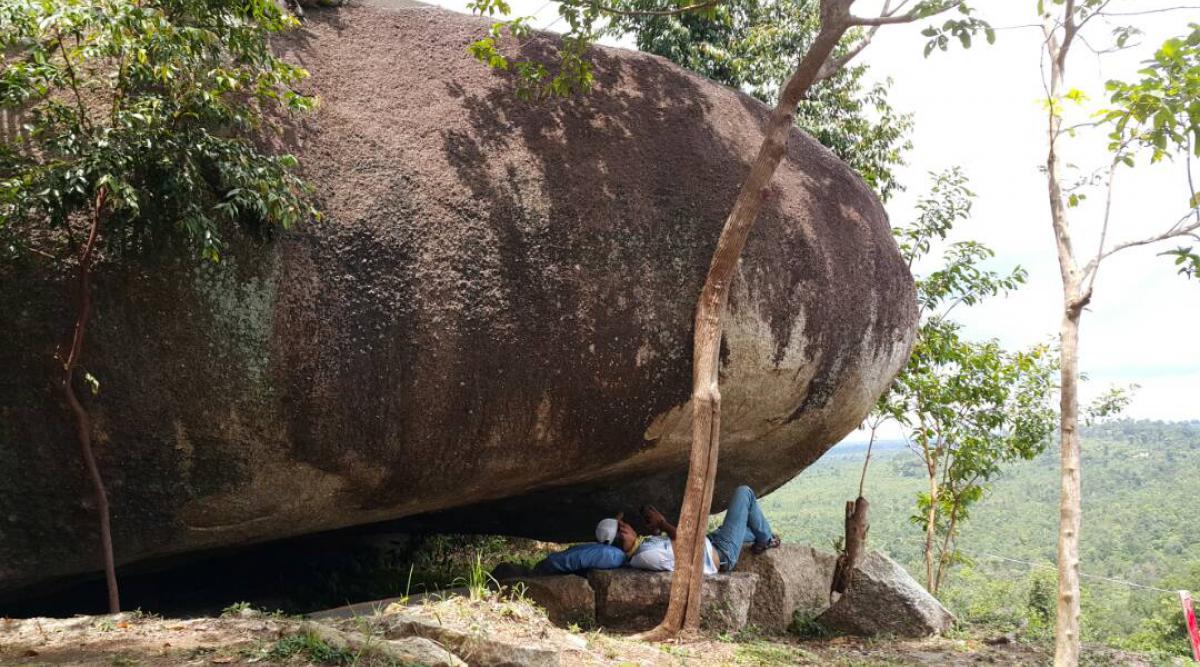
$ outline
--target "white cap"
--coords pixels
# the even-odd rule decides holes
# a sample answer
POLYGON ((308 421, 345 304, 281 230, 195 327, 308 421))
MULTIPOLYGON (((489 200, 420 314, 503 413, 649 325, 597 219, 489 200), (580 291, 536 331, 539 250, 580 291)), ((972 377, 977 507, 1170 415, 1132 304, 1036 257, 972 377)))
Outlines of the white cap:
POLYGON ((595 532, 597 542, 611 545, 617 536, 618 528, 618 521, 614 518, 607 518, 602 520, 597 524, 595 532))

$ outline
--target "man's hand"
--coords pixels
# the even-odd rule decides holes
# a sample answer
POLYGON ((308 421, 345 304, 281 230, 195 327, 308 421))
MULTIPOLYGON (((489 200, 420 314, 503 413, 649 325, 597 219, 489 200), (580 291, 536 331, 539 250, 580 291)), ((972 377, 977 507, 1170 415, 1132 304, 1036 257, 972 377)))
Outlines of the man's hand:
POLYGON ((642 509, 642 517, 645 522, 651 531, 657 533, 665 530, 667 523, 665 517, 657 509, 652 506, 644 506, 642 509))

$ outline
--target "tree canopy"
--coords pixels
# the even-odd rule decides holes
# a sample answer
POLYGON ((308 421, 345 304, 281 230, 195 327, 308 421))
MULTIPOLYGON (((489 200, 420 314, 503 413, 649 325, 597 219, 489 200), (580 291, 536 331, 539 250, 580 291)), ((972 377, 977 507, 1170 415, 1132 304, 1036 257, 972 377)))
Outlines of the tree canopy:
MULTIPOLYGON (((813 0, 787 0, 779 3, 760 0, 726 0, 706 11, 664 15, 644 14, 617 16, 612 20, 612 29, 633 34, 639 50, 660 55, 707 78, 744 91, 768 104, 776 103, 779 90, 795 67, 796 54, 805 52, 820 27, 817 1, 813 0)), ((892 108, 887 99, 888 84, 868 85, 865 81, 866 65, 844 67, 814 86, 796 108, 796 123, 858 172, 884 200, 903 186, 896 180, 895 168, 903 164, 903 153, 911 147, 907 137, 912 124, 911 117, 892 108)))
MULTIPOLYGON (((273 111, 307 111, 314 102, 291 89, 307 73, 274 57, 266 35, 295 26, 295 19, 269 0, 184 0, 79 2, 71 0, 16 0, 0 5, 0 48, 6 53, 0 77, 0 105, 10 120, 10 130, 0 143, 0 228, 7 253, 19 253, 22 246, 45 241, 36 231, 44 225, 68 233, 76 216, 91 209, 99 193, 105 193, 104 245, 108 253, 139 247, 154 241, 182 241, 208 260, 220 258, 222 230, 226 224, 292 224, 314 213, 303 200, 304 186, 295 173, 296 160, 289 155, 271 155, 260 149, 253 135, 269 130, 273 111)), ((53 255, 63 247, 38 248, 53 255)), ((70 233, 52 238, 70 241, 70 233)))

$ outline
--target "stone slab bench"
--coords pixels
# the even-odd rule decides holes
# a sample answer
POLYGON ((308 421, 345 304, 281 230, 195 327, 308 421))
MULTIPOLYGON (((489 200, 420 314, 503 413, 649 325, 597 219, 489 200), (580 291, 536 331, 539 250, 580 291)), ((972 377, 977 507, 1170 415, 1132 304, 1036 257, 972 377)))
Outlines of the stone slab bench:
MULTIPOLYGON (((666 610, 672 573, 621 568, 612 570, 594 570, 585 577, 576 575, 531 575, 507 576, 499 580, 505 586, 518 591, 544 608, 553 623, 564 627, 574 623, 584 627, 599 626, 618 631, 640 631, 650 629, 662 620, 666 610)), ((751 573, 731 573, 705 577, 702 592, 701 624, 704 628, 718 632, 735 632, 746 626, 758 576, 751 573)))
MULTIPOLYGON (((625 631, 641 631, 651 629, 662 620, 668 603, 672 573, 643 571, 629 568, 611 570, 597 570, 589 573, 588 580, 595 593, 595 609, 597 624, 607 628, 625 631)), ((746 626, 758 576, 752 573, 737 572, 704 576, 701 600, 701 627, 716 632, 735 632, 746 626)))

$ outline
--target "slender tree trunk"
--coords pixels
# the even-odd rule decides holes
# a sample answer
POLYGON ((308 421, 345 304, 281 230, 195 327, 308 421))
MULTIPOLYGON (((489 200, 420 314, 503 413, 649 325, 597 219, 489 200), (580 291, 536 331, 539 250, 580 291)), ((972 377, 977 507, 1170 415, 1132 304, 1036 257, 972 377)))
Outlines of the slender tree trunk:
POLYGON ((949 555, 954 537, 954 533, 956 529, 958 501, 956 499, 951 508, 950 517, 946 533, 943 539, 939 553, 937 570, 933 586, 930 591, 935 597, 937 596, 949 566, 949 555))
POLYGON ((871 427, 869 441, 860 478, 860 483, 858 491, 858 497, 864 497, 865 479, 871 458, 873 446, 880 423, 876 422, 871 427))
POLYGON ((786 151, 797 105, 819 77, 821 69, 848 27, 848 3, 834 2, 822 7, 822 29, 782 90, 779 101, 768 121, 763 142, 719 238, 696 309, 693 362, 693 436, 688 475, 674 547, 676 567, 673 577, 667 612, 661 624, 641 637, 652 640, 673 635, 685 628, 690 630, 698 628, 704 552, 704 539, 715 479, 719 447, 720 399, 718 381, 722 322, 735 269, 749 233, 769 192, 769 184, 786 151))
POLYGON ((932 593, 935 589, 935 584, 933 558, 933 551, 935 543, 935 532, 938 496, 938 489, 936 468, 930 467, 929 472, 929 492, 930 504, 927 514, 926 538, 924 548, 927 586, 932 593))
POLYGON ((1078 414, 1077 380, 1078 376, 1078 339, 1080 310, 1069 309, 1063 319, 1060 337, 1061 353, 1061 422, 1060 426, 1061 448, 1060 526, 1057 550, 1058 576, 1058 594, 1056 620, 1056 665, 1073 667, 1078 664, 1080 653, 1079 540, 1081 526, 1081 469, 1080 442, 1077 428, 1078 414))
POLYGON ((1058 583, 1055 640, 1055 666, 1074 667, 1078 664, 1081 646, 1080 630, 1079 564, 1078 560, 1081 523, 1081 485, 1080 448, 1077 431, 1078 411, 1078 336, 1080 317, 1091 295, 1081 292, 1082 280, 1074 252, 1061 182, 1058 140, 1062 132, 1062 118, 1059 106, 1064 84, 1067 57, 1077 30, 1074 20, 1075 0, 1066 0, 1060 34, 1058 26, 1048 17, 1044 30, 1050 73, 1048 88, 1048 147, 1046 168, 1049 204, 1063 288, 1063 316, 1060 333, 1060 436, 1061 456, 1060 523, 1057 548, 1058 583))
POLYGON ((86 329, 91 313, 90 277, 96 243, 107 196, 107 190, 102 188, 98 193, 94 201, 91 224, 86 242, 80 256, 78 288, 79 292, 79 305, 71 339, 71 345, 64 362, 64 371, 62 387, 67 401, 75 417, 78 444, 86 468, 92 481, 100 527, 100 533, 110 613, 118 613, 120 608, 118 587, 115 572, 115 562, 112 542, 109 505, 106 490, 92 449, 92 425, 90 417, 76 396, 74 388, 74 370, 83 351, 86 329))

